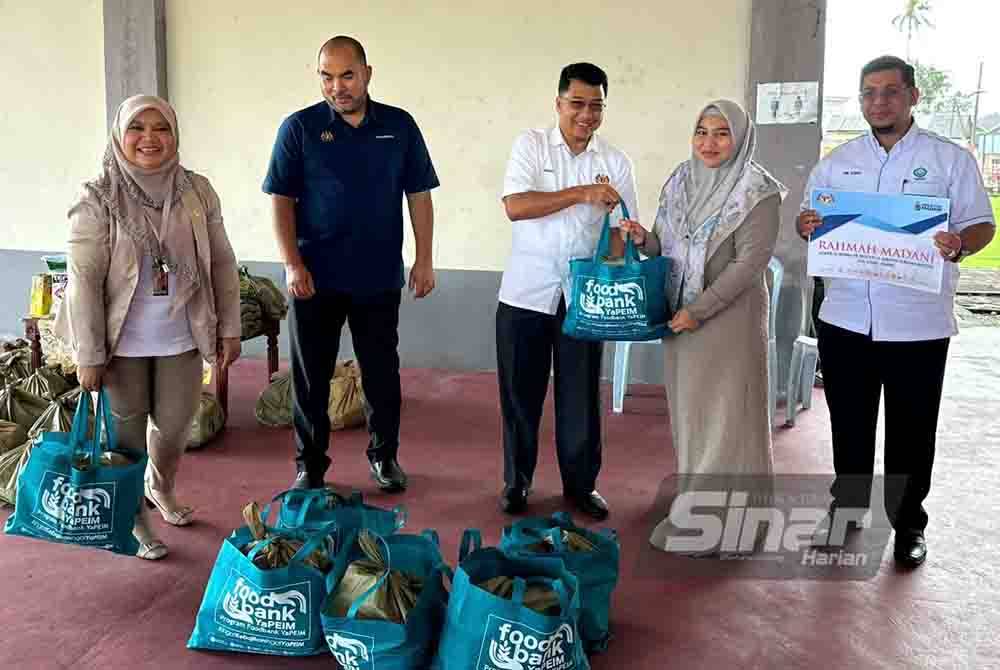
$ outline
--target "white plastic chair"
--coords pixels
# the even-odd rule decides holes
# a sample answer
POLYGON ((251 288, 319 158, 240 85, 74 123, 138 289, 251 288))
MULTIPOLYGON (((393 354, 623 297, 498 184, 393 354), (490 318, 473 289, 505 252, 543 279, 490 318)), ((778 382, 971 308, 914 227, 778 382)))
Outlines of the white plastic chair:
MULTIPOLYGON (((768 368, 769 373, 768 404, 769 417, 773 426, 777 397, 777 370, 776 321, 783 275, 783 266, 779 259, 772 257, 767 265, 772 277, 771 283, 769 313, 768 368)), ((613 366, 612 393, 612 409, 614 413, 622 413, 629 378, 630 352, 633 344, 653 344, 659 341, 650 342, 616 342, 613 366)))
POLYGON ((779 306, 781 289, 784 274, 783 265, 778 258, 772 257, 767 265, 771 275, 770 301, 768 327, 768 414, 771 425, 773 426, 776 412, 778 381, 776 336, 777 328, 777 315, 779 306))
POLYGON ((818 361, 818 347, 816 338, 801 335, 796 340, 793 346, 791 361, 786 388, 786 425, 794 426, 800 402, 803 410, 811 408, 812 393, 818 361))

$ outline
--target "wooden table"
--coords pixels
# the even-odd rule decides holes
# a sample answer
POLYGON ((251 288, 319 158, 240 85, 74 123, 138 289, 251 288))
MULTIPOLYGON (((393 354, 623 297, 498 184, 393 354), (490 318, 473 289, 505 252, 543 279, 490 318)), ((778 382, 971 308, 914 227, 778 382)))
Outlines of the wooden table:
MULTIPOLYGON (((278 348, 278 338, 280 331, 280 321, 270 320, 265 315, 262 319, 262 332, 252 337, 266 336, 268 365, 267 381, 269 385, 272 375, 279 369, 278 348)), ((30 346, 32 371, 39 369, 43 363, 43 355, 39 322, 52 317, 35 317, 29 316, 21 319, 24 325, 24 335, 30 346)), ((228 417, 228 370, 222 370, 217 362, 214 366, 214 372, 216 383, 216 395, 225 415, 228 417)))
POLYGON ((29 342, 31 354, 31 368, 33 372, 42 366, 43 359, 41 341, 41 336, 38 324, 40 320, 51 318, 52 317, 40 317, 28 316, 22 318, 25 339, 29 342))
MULTIPOLYGON (((262 331, 258 335, 241 340, 252 339, 265 335, 267 339, 267 353, 268 363, 267 384, 270 384, 271 376, 279 369, 278 348, 278 336, 280 332, 280 321, 272 320, 262 315, 262 331)), ((217 362, 213 370, 216 380, 216 395, 226 417, 228 417, 228 370, 222 370, 217 362)))

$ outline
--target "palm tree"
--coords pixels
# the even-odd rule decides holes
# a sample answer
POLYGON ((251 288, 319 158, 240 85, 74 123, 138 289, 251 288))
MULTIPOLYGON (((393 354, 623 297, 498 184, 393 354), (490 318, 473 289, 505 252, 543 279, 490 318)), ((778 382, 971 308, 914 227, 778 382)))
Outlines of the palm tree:
POLYGON ((931 10, 931 0, 904 0, 904 8, 903 13, 893 18, 891 23, 901 32, 906 32, 907 39, 906 46, 906 60, 910 61, 910 47, 913 33, 924 27, 935 27, 927 15, 931 10))

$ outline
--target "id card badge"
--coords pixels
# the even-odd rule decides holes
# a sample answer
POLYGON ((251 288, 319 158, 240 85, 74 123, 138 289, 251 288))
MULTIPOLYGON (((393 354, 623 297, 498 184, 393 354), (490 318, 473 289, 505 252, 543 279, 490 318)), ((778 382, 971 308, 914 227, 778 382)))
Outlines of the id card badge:
POLYGON ((169 269, 165 262, 154 257, 152 260, 152 295, 158 297, 167 296, 169 292, 169 269))

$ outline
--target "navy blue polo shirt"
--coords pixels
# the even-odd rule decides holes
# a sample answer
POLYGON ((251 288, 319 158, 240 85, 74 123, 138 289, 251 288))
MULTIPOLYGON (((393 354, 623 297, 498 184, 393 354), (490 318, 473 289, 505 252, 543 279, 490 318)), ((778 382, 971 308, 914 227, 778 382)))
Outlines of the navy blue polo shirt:
POLYGON ((369 100, 365 118, 358 128, 352 127, 325 101, 291 114, 279 128, 263 187, 264 192, 296 199, 296 232, 299 251, 318 289, 366 295, 404 287, 402 251, 403 237, 403 196, 436 188, 439 182, 419 128, 407 111, 369 100))

